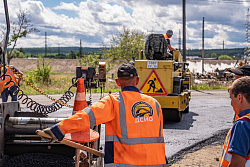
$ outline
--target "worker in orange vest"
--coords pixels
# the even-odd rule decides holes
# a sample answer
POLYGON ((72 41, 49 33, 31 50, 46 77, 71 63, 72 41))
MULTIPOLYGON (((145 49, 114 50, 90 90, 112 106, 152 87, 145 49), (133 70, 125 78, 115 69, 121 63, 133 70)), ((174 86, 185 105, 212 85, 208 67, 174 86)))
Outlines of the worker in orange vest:
MULTIPOLYGON (((13 66, 6 66, 5 70, 6 70, 5 76, 2 75, 1 79, 0 77, 0 91, 2 99, 2 102, 7 102, 9 94, 12 98, 11 101, 17 101, 17 95, 13 95, 13 94, 17 89, 17 87, 12 87, 10 90, 10 87, 14 85, 18 85, 18 84, 20 81, 23 74, 22 72, 13 66), (14 73, 19 74, 18 83, 17 81, 14 73)), ((3 74, 4 69, 1 65, 1 74, 3 74)))
POLYGON ((166 40, 167 46, 167 51, 172 54, 174 53, 172 52, 177 50, 171 46, 170 41, 171 36, 172 38, 173 32, 172 30, 167 30, 166 34, 163 34, 166 40))
POLYGON ((231 104, 233 108, 235 113, 238 117, 234 123, 233 127, 230 129, 225 140, 223 150, 222 156, 220 162, 220 167, 250 167, 250 78, 249 76, 245 76, 238 79, 234 81, 231 87, 228 88, 231 100, 231 104))
POLYGON ((161 107, 157 100, 144 94, 136 87, 139 82, 139 77, 136 68, 131 64, 127 63, 122 65, 118 68, 116 84, 121 87, 121 91, 111 94, 97 102, 92 107, 87 107, 81 111, 79 111, 74 115, 49 128, 42 130, 52 136, 53 140, 62 140, 65 134, 80 131, 88 131, 90 128, 100 124, 105 123, 105 156, 104 158, 105 166, 125 166, 129 165, 136 166, 158 166, 167 167, 167 159, 165 153, 165 148, 163 132, 163 119, 161 107))

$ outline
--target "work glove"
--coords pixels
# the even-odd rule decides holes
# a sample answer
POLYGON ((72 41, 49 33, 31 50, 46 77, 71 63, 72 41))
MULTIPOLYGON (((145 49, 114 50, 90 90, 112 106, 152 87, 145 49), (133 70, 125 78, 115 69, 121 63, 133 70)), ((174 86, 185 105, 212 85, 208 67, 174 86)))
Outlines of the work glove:
POLYGON ((50 128, 45 128, 47 129, 41 130, 51 136, 51 138, 50 143, 54 143, 54 142, 58 141, 58 140, 54 134, 51 130, 50 128))

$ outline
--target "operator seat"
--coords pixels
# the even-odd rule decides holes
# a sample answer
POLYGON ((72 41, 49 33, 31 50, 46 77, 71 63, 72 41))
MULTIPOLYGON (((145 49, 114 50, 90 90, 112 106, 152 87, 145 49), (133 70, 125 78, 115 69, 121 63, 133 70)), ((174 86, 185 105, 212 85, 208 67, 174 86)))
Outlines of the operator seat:
POLYGON ((147 39, 145 45, 145 55, 148 60, 161 60, 172 59, 172 56, 167 53, 167 43, 165 39, 163 34, 150 34, 147 39))

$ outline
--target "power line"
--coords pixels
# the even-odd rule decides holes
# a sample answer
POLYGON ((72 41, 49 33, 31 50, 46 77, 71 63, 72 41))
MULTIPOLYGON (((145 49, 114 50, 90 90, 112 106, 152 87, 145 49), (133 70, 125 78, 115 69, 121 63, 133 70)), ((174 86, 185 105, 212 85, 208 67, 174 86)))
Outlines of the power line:
POLYGON ((246 24, 245 22, 246 28, 246 47, 244 51, 245 60, 246 62, 248 55, 249 57, 249 50, 248 50, 250 46, 250 20, 249 7, 247 12, 246 19, 246 24))

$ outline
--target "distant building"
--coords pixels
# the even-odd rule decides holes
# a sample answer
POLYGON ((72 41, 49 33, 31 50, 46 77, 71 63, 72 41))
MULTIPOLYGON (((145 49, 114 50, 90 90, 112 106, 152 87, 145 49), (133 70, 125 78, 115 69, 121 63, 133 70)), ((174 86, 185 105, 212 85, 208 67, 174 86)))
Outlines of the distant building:
MULTIPOLYGON (((202 58, 198 56, 187 56, 187 60, 202 60, 202 58)), ((216 57, 212 58, 204 58, 204 60, 218 60, 218 58, 216 57)))

